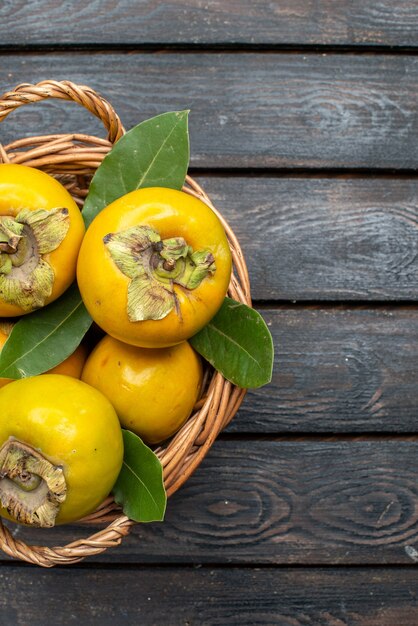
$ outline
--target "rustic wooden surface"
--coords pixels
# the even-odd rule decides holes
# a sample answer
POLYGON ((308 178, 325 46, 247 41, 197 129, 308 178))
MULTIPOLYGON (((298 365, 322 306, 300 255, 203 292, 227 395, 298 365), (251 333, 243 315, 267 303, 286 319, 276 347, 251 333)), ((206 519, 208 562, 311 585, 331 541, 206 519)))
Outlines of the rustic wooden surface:
POLYGON ((4 2, 0 9, 0 40, 2 45, 20 48, 28 46, 90 46, 113 45, 122 47, 152 44, 161 48, 170 44, 189 46, 195 44, 250 45, 316 45, 320 44, 352 46, 415 46, 418 33, 418 7, 409 0, 399 0, 395 3, 389 0, 281 0, 275 3, 264 0, 210 0, 176 0, 157 2, 153 0, 134 2, 130 0, 90 0, 72 0, 70 13, 56 0, 31 0, 27 3, 21 0, 17 3, 4 2))
MULTIPOLYGON (((33 53, 26 52, 3 54, 0 69, 0 83, 8 86, 30 80, 36 81, 51 77, 69 77, 76 82, 91 85, 110 99, 122 116, 127 128, 139 120, 167 110, 191 108, 192 162, 193 167, 308 169, 329 168, 414 170, 418 159, 418 118, 416 114, 418 95, 418 57, 410 55, 369 54, 258 52, 136 52, 69 51, 33 53)), ((82 108, 58 101, 30 107, 13 114, 17 121, 5 123, 2 133, 5 140, 13 138, 19 129, 22 136, 32 135, 32 129, 53 127, 68 131, 97 131, 101 128, 82 108)))
MULTIPOLYGON (((115 0, 63 3, 56 0, 0 3, 0 91, 46 78, 68 79, 94 87, 113 102, 127 127, 164 110, 191 108, 191 170, 236 230, 248 262, 254 299, 272 331, 277 350, 272 384, 250 392, 237 416, 184 487, 170 499, 165 523, 137 526, 121 547, 77 566, 44 571, 0 557, 0 624, 128 624, 155 625, 276 624, 283 626, 416 626, 418 619, 418 188, 416 173, 418 161, 418 6, 409 0, 285 0, 273 3, 266 0, 175 0, 171 2, 115 0)), ((21 136, 74 130, 104 135, 99 123, 76 105, 53 101, 15 111, 0 127, 0 140, 5 143, 21 136)), ((64 543, 91 531, 80 524, 42 532, 13 527, 16 536, 38 543, 64 543)))
POLYGON ((416 571, 411 569, 315 568, 302 570, 295 568, 256 568, 182 567, 162 566, 122 569, 115 566, 104 569, 74 567, 70 570, 40 571, 35 574, 28 569, 5 566, 0 571, 0 610, 9 617, 8 624, 44 626, 48 615, 54 615, 54 625, 85 624, 96 626, 114 626, 118 624, 149 624, 153 626, 185 626, 194 625, 279 624, 283 626, 343 626, 347 624, 359 626, 417 626, 414 612, 418 610, 416 571), (38 607, 42 597, 42 610, 38 607))

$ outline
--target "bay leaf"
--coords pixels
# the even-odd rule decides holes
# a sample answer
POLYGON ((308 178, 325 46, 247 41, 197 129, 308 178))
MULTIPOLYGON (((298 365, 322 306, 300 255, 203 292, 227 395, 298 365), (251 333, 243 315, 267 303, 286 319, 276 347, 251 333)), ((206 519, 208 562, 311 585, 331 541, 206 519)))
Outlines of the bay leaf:
POLYGON ((110 203, 129 192, 145 187, 167 187, 180 190, 184 182, 189 162, 188 111, 167 112, 147 120, 134 127, 118 140, 97 170, 92 180, 82 213, 87 227, 97 214, 110 203))
POLYGON ((241 388, 256 388, 271 382, 274 350, 272 338, 266 323, 258 312, 247 306, 229 298, 225 298, 221 308, 211 321, 198 333, 189 340, 194 349, 199 353, 217 370, 228 380, 241 388))
POLYGON ((81 299, 77 285, 73 284, 60 298, 46 307, 21 318, 15 325, 0 354, 0 377, 16 379, 40 374, 59 364, 75 351, 91 324, 91 319, 81 299))
POLYGON ((137 522, 163 521, 167 501, 163 480, 162 466, 158 458, 150 448, 144 444, 138 436, 128 430, 122 429, 124 444, 124 458, 122 468, 116 483, 112 491, 116 502, 122 507, 124 513, 131 519, 137 522))

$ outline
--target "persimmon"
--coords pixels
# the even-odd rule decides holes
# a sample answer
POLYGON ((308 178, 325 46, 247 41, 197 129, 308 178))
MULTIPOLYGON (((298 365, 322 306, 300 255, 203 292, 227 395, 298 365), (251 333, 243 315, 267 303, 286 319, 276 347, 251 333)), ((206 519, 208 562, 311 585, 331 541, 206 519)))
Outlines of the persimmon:
POLYGON ((75 521, 93 511, 111 491, 121 469, 123 456, 123 444, 122 433, 117 415, 109 400, 97 390, 74 378, 55 374, 19 379, 0 389, 0 515, 24 524, 43 527, 75 521))
POLYGON ((77 267, 77 278, 83 301, 94 320, 106 333, 125 343, 148 348, 166 347, 180 343, 198 332, 219 310, 228 288, 231 272, 231 253, 226 235, 220 220, 208 205, 187 193, 166 188, 145 188, 124 195, 101 211, 88 228, 81 247, 77 267))
POLYGON ((79 209, 70 194, 56 179, 42 171, 21 164, 0 164, 0 317, 11 317, 29 313, 48 304, 56 299, 68 288, 75 278, 77 256, 85 230, 84 223, 79 209))
POLYGON ((125 344, 109 336, 105 336, 95 348, 87 360, 82 373, 82 380, 96 388, 108 397, 115 408, 123 427, 133 431, 148 443, 158 443, 173 435, 189 417, 201 391, 202 379, 202 366, 200 358, 187 341, 171 347, 156 349, 141 348, 125 344))

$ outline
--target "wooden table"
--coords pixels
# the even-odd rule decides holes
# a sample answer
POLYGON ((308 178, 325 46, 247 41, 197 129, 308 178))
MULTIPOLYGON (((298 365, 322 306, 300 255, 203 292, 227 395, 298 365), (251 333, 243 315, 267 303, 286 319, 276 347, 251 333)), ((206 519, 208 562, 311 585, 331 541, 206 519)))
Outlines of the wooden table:
MULTIPOLYGON (((285 626, 416 626, 418 619, 418 351, 418 195, 418 5, 410 0, 317 0, 254 0, 143 2, 108 0, 101 2, 36 0, 0 4, 1 92, 23 82, 65 78, 94 87, 113 103, 128 128, 148 117, 167 110, 191 108, 191 171, 234 227, 248 260, 255 303, 271 328, 277 349, 273 384, 248 394, 242 409, 189 482, 170 500, 164 524, 139 525, 121 547, 77 566, 44 570, 2 558, 0 573, 0 624, 51 624, 150 625, 279 624, 285 626)), ((101 127, 76 105, 52 102, 15 112, 1 125, 1 141, 42 132, 80 131, 103 135, 101 127)), ((87 533, 83 527, 54 530, 54 542, 65 542, 87 533)))

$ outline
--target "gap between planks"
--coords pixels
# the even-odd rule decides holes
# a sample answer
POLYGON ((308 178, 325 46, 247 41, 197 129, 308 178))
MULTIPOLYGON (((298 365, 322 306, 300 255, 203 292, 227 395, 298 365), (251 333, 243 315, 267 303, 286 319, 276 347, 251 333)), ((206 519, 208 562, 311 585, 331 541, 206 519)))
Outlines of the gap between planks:
POLYGON ((296 44, 286 43, 280 44, 264 43, 229 43, 225 42, 205 44, 199 43, 120 43, 104 42, 106 43, 86 43, 16 44, 0 44, 0 54, 45 54, 58 52, 79 53, 95 53, 99 54, 114 53, 128 53, 137 52, 143 54, 155 54, 170 53, 193 54, 199 53, 212 54, 226 53, 289 54, 301 54, 324 55, 324 54, 370 56, 384 55, 397 56, 418 56, 418 47, 398 45, 394 46, 378 44, 296 44))

